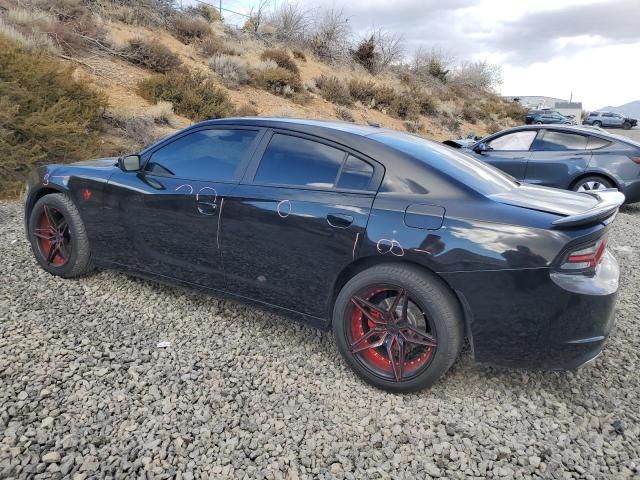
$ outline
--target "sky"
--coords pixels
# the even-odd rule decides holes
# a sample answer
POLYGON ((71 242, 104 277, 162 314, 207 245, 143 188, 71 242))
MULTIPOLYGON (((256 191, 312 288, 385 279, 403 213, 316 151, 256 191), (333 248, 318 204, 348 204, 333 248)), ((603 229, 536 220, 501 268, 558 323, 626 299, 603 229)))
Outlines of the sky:
MULTIPOLYGON (((374 29, 402 33, 407 57, 420 46, 429 49, 434 48, 453 56, 458 62, 484 60, 502 65, 503 83, 499 92, 504 95, 541 95, 581 101, 586 110, 619 105, 640 99, 640 0, 352 0, 345 2, 297 0, 313 11, 334 7, 344 11, 356 36, 361 36, 374 29)), ((244 12, 258 0, 222 0, 222 7, 244 12)), ((285 0, 271 0, 276 5, 285 0)), ((208 0, 217 5, 219 0, 208 0)))

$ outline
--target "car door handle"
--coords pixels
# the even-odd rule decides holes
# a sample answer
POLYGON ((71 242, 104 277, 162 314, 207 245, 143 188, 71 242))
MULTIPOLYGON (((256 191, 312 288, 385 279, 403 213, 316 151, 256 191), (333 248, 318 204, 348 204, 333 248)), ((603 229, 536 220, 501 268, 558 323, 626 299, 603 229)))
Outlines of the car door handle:
POLYGON ((332 226, 336 228, 346 228, 350 226, 353 222, 354 218, 349 215, 337 213, 331 213, 327 215, 327 222, 332 226))

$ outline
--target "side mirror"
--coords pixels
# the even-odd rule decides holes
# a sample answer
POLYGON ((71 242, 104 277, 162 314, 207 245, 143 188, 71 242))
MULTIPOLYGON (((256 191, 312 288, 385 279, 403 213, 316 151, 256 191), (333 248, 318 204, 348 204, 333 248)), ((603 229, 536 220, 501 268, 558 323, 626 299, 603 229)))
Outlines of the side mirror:
POLYGON ((481 154, 487 151, 489 151, 493 149, 484 142, 479 142, 473 149, 475 153, 481 154))
POLYGON ((132 155, 127 155, 120 158, 118 162, 120 169, 125 172, 132 172, 139 171, 141 167, 141 160, 140 155, 134 154, 132 155))

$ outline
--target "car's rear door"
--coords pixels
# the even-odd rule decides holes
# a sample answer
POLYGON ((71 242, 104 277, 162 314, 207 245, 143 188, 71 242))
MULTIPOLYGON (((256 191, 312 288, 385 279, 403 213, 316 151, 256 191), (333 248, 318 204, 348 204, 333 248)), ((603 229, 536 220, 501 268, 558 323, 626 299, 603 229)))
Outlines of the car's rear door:
POLYGON ((527 163, 530 155, 529 148, 536 136, 536 130, 522 130, 505 134, 494 138, 486 143, 487 149, 478 154, 478 158, 504 171, 519 180, 523 180, 525 176, 527 163))
POLYGON ((364 234, 373 200, 383 174, 383 167, 375 162, 339 145, 308 135, 275 130, 266 135, 252 166, 248 169, 244 180, 225 200, 222 214, 221 235, 223 260, 229 289, 233 293, 315 317, 325 318, 327 303, 333 291, 333 283, 343 268, 353 260, 364 234))
POLYGON ((591 158, 591 152, 588 148, 589 135, 575 132, 549 129, 542 129, 531 146, 531 155, 527 165, 525 181, 529 183, 560 188, 569 188, 572 180, 578 175, 586 170, 591 158))
POLYGON ((225 284, 218 235, 220 209, 225 198, 236 186, 248 165, 261 133, 258 128, 226 127, 192 129, 160 145, 144 155, 145 166, 141 172, 119 172, 112 176, 107 186, 106 216, 105 223, 110 226, 109 242, 112 244, 106 259, 127 267, 223 291, 225 284))

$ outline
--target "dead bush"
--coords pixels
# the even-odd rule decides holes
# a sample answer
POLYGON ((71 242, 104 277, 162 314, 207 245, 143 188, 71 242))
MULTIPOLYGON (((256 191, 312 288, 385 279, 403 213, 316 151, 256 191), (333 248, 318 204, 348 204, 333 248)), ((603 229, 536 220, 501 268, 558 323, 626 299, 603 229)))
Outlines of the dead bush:
POLYGON ((193 16, 199 16, 203 18, 209 22, 209 23, 220 22, 222 21, 222 16, 218 8, 210 5, 200 4, 199 5, 190 7, 186 10, 186 14, 193 16))
POLYGON ((259 113, 255 106, 248 104, 244 104, 238 108, 236 114, 240 117, 249 117, 258 116, 259 113))
POLYGON ((160 101, 148 109, 148 114, 153 120, 156 124, 161 125, 167 125, 173 127, 176 125, 176 120, 174 112, 172 103, 164 101, 160 101))
POLYGON ((182 63, 179 57, 157 39, 148 40, 143 38, 135 38, 129 40, 125 52, 127 59, 133 63, 142 65, 156 72, 163 73, 178 67, 182 63))
POLYGON ((395 89, 389 86, 385 85, 379 85, 375 90, 375 108, 381 111, 389 109, 396 101, 397 93, 395 89))
POLYGON ((487 133, 490 134, 496 133, 502 129, 501 125, 497 122, 492 120, 488 123, 486 127, 487 129, 487 133))
POLYGON ((307 58, 305 54, 302 50, 297 49, 293 49, 295 50, 292 50, 293 57, 298 60, 305 62, 307 61, 307 58))
POLYGON ((342 105, 336 105, 334 110, 337 117, 342 120, 345 121, 353 123, 355 122, 355 118, 352 112, 346 107, 342 105))
POLYGON ((299 105, 306 105, 310 103, 313 97, 307 92, 305 91, 301 91, 303 92, 297 92, 291 97, 291 101, 299 105))
POLYGON ((104 18, 108 18, 131 25, 151 27, 164 26, 168 25, 173 17, 176 13, 173 0, 138 0, 134 1, 126 0, 107 0, 103 1, 92 1, 92 8, 97 11, 104 18))
POLYGON ((210 77, 200 72, 192 72, 182 68, 165 74, 152 77, 139 82, 137 90, 142 97, 152 102, 167 101, 173 104, 175 112, 196 121, 212 118, 219 118, 231 116, 235 113, 234 107, 225 91, 218 87, 210 77))
POLYGON ((157 137, 154 132, 154 119, 149 116, 141 115, 134 115, 124 112, 120 112, 106 111, 104 117, 107 123, 120 131, 123 136, 139 150, 155 141, 157 137))
POLYGON ((172 24, 172 28, 177 37, 184 42, 188 42, 197 39, 203 38, 211 33, 211 29, 209 24, 202 16, 182 14, 174 17, 172 24))
POLYGON ((424 91, 419 89, 413 89, 407 93, 412 96, 418 105, 419 109, 421 115, 429 116, 433 116, 437 114, 437 103, 431 95, 424 91))
POLYGON ((211 34, 198 40, 196 46, 197 51, 203 56, 207 58, 211 57, 215 55, 224 54, 228 54, 229 53, 222 38, 217 35, 211 34))
POLYGON ((408 120, 404 122, 405 129, 409 132, 412 133, 419 133, 423 130, 424 126, 419 120, 408 120))
POLYGON ((316 79, 316 83, 322 97, 323 98, 328 101, 339 105, 350 106, 353 102, 347 86, 338 78, 334 76, 327 76, 323 75, 316 79))
POLYGON ((223 54, 219 54, 211 57, 208 61, 208 65, 210 69, 219 74, 226 86, 235 87, 248 83, 250 78, 248 71, 246 62, 239 58, 223 54))
POLYGON ((287 95, 287 88, 294 92, 299 92, 302 88, 300 77, 291 71, 281 67, 277 67, 253 69, 250 73, 253 83, 257 86, 278 95, 287 95))
POLYGON ((354 100, 358 101, 367 106, 372 104, 375 100, 377 87, 375 83, 369 80, 351 79, 348 84, 349 93, 354 100))
POLYGON ((81 81, 74 79, 73 69, 50 57, 30 53, 23 50, 14 42, 0 36, 0 190, 6 195, 17 194, 22 187, 27 173, 32 169, 45 163, 68 162, 81 160, 99 154, 98 131, 102 124, 102 114, 106 106, 106 98, 81 81))
POLYGON ((60 53, 60 49, 53 41, 49 35, 32 26, 26 28, 19 25, 9 23, 9 19, 0 17, 0 35, 9 40, 13 41, 26 51, 37 53, 46 52, 56 54, 60 53))
POLYGON ((299 69, 295 62, 291 58, 286 50, 280 49, 268 49, 261 53, 261 60, 271 60, 275 62, 279 67, 284 68, 298 75, 299 75, 299 69))
POLYGON ((418 119, 420 114, 420 108, 415 99, 411 96, 409 92, 403 92, 396 95, 392 103, 389 108, 389 113, 393 116, 397 117, 403 120, 412 120, 414 121, 418 119))

